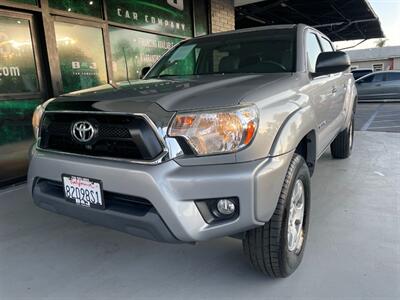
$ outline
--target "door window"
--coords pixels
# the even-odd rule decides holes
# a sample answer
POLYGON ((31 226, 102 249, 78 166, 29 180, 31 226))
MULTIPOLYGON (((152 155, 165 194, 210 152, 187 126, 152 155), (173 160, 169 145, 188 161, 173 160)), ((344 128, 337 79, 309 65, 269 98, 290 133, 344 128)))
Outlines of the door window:
POLYGON ((378 74, 374 74, 366 77, 359 82, 361 83, 376 83, 384 81, 384 74, 382 73, 378 74))
POLYGON ((102 32, 101 28, 92 27, 61 22, 55 22, 55 28, 58 52, 60 61, 61 72, 64 92, 70 92, 89 88, 101 85, 107 83, 107 77, 105 56, 102 32))
POLYGON ((335 51, 332 45, 326 38, 322 37, 321 40, 321 42, 324 52, 331 52, 335 51))
POLYGON ((306 47, 308 62, 309 71, 313 73, 316 71, 316 63, 319 55, 322 51, 319 43, 316 34, 308 32, 310 33, 307 34, 306 47))
POLYGON ((400 73, 387 73, 387 79, 385 80, 390 81, 400 81, 400 73))
POLYGON ((23 19, 0 16, 0 94, 21 93, 34 93, 39 91, 38 81, 31 36, 29 20, 23 19))

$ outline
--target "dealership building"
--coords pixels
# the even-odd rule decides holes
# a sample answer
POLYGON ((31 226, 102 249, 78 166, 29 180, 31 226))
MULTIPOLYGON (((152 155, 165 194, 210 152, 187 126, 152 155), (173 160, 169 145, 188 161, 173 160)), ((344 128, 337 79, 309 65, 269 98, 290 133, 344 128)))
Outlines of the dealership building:
POLYGON ((344 1, 269 0, 265 1, 227 0, 66 0, 0 0, 0 187, 22 179, 26 174, 29 148, 33 141, 31 123, 32 112, 37 105, 47 99, 61 94, 106 84, 126 84, 139 78, 141 69, 152 64, 166 51, 182 40, 211 33, 248 27, 287 23, 306 23, 319 29, 335 41, 383 37, 379 20, 366 0, 344 1))

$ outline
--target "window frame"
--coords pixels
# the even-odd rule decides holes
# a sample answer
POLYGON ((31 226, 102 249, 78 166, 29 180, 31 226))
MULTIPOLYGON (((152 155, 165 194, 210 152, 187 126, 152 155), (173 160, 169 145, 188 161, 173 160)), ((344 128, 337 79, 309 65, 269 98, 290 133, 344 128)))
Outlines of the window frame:
MULTIPOLYGON (((307 69, 308 73, 312 74, 315 73, 311 71, 310 68, 310 63, 308 55, 308 41, 307 36, 310 34, 315 36, 321 52, 320 53, 319 55, 324 52, 323 49, 323 48, 319 39, 320 39, 320 34, 313 30, 309 29, 305 31, 304 40, 305 38, 305 44, 304 42, 305 48, 305 54, 307 69)), ((317 58, 318 60, 318 57, 317 58)))
MULTIPOLYGON (((102 30, 103 47, 104 53, 106 72, 106 84, 112 83, 113 74, 112 73, 112 65, 111 48, 110 44, 108 27, 105 22, 96 22, 84 20, 78 20, 67 17, 59 16, 52 16, 52 27, 54 30, 54 36, 56 40, 55 26, 55 22, 59 22, 66 23, 83 26, 97 28, 102 30)), ((55 40, 54 39, 56 56, 53 60, 54 65, 58 65, 55 74, 52 75, 55 76, 58 83, 59 95, 65 94, 64 89, 61 70, 59 56, 58 48, 55 40)))
POLYGON ((323 52, 336 52, 336 51, 330 40, 326 37, 322 35, 320 35, 320 43, 322 47, 323 48, 325 47, 323 47, 323 43, 322 41, 324 40, 330 45, 331 49, 331 51, 326 51, 323 49, 325 51, 323 52))
POLYGON ((383 63, 379 63, 377 64, 372 64, 372 68, 374 72, 384 71, 384 65, 383 63), (376 70, 375 68, 376 66, 380 66, 381 68, 380 70, 376 70))

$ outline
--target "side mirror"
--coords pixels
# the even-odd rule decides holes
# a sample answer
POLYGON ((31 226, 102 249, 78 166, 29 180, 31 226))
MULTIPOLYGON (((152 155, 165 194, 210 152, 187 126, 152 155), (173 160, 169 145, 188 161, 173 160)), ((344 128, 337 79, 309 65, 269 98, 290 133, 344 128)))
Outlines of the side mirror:
POLYGON ((148 72, 150 71, 151 67, 146 67, 142 68, 141 72, 140 79, 143 79, 148 72))
POLYGON ((349 57, 345 52, 337 51, 335 52, 327 52, 321 53, 318 57, 316 67, 316 71, 313 75, 314 77, 336 73, 343 72, 349 69, 351 65, 351 62, 349 57))

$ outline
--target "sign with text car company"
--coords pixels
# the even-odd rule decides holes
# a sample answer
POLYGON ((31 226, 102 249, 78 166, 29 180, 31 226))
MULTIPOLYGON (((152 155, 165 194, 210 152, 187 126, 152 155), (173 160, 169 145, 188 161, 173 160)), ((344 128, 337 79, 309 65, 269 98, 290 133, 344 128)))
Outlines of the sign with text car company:
POLYGON ((179 36, 193 37, 191 6, 191 0, 138 0, 134 1, 130 0, 107 0, 108 17, 110 21, 140 27, 157 32, 172 34, 179 36))

